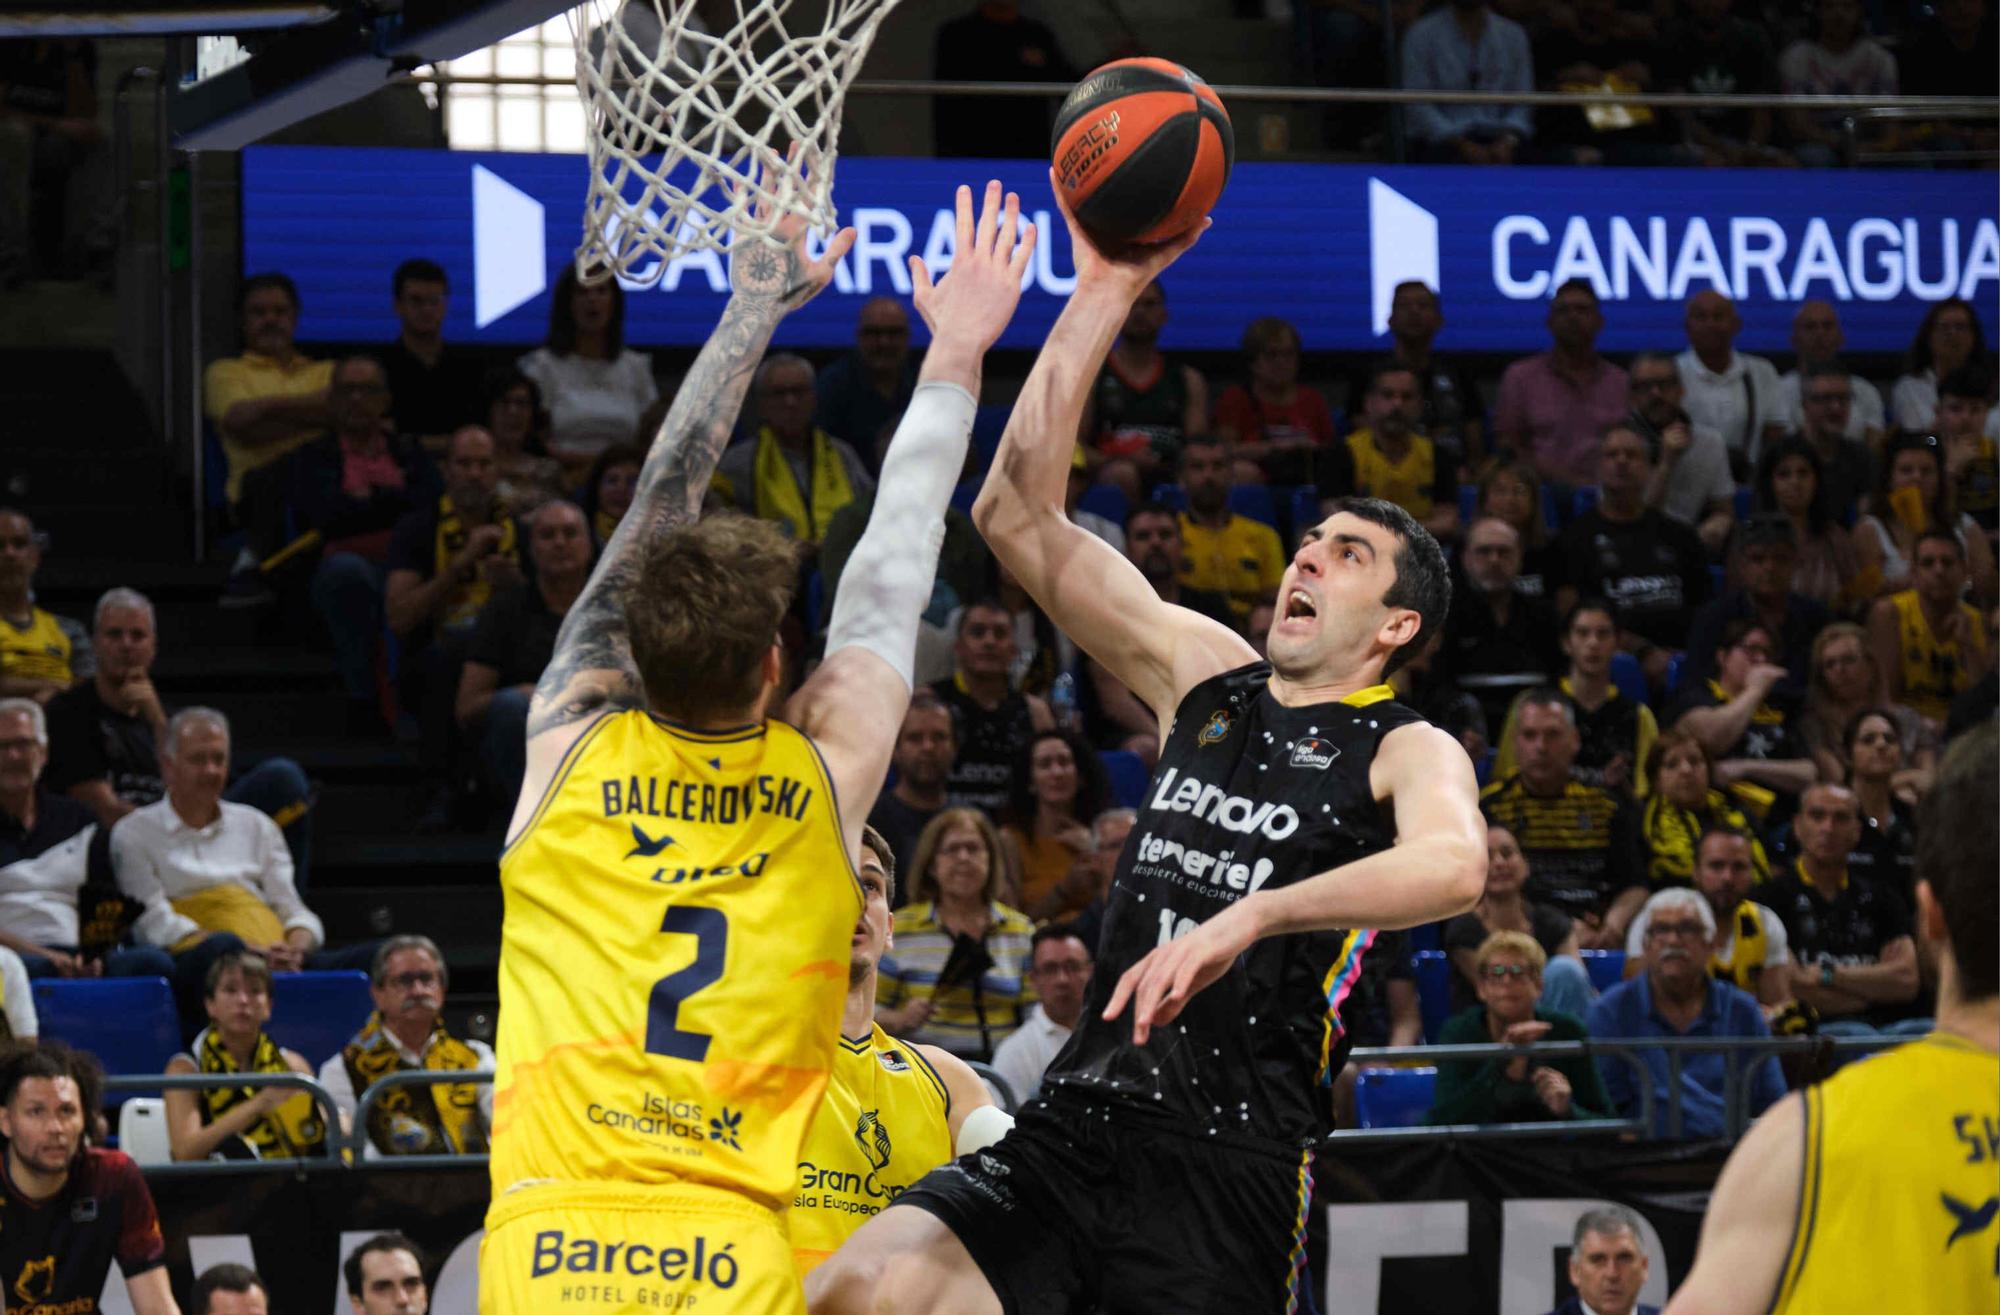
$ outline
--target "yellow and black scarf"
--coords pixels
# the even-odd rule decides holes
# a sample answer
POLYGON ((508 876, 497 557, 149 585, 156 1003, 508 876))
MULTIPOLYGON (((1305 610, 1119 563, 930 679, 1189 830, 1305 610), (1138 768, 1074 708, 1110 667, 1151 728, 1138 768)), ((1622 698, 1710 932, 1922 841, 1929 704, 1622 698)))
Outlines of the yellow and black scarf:
POLYGON ((774 432, 767 426, 759 431, 754 461, 755 513, 759 518, 784 522, 795 539, 821 543, 835 514, 855 499, 844 463, 830 436, 816 427, 811 436, 811 459, 809 464, 810 506, 802 498, 798 480, 774 432))
MULTIPOLYGON (((475 525, 468 525, 463 521, 450 495, 440 497, 434 548, 435 572, 442 574, 459 552, 463 550, 475 525)), ((475 620, 491 595, 491 585, 482 574, 475 574, 472 579, 451 589, 440 624, 445 630, 467 627, 475 620)), ((517 522, 499 506, 494 511, 494 523, 501 529, 501 543, 494 556, 520 563, 517 522)))
MULTIPOLYGON (((383 1092, 371 1109, 367 1130, 372 1143, 383 1155, 482 1153, 487 1149, 487 1133, 479 1106, 479 1083, 437 1083, 428 1088, 398 1087, 383 1092)), ((379 1078, 400 1071, 470 1071, 483 1067, 480 1057, 437 1022, 420 1066, 408 1063, 377 1010, 341 1053, 356 1097, 379 1078)))
MULTIPOLYGON (((237 1148, 226 1144, 216 1152, 223 1158, 277 1159, 310 1157, 324 1154, 325 1127, 318 1104, 303 1091, 240 1135, 237 1148)), ((245 1072, 262 1073, 288 1073, 292 1071, 274 1040, 260 1031, 250 1066, 240 1069, 215 1028, 205 1028, 195 1040, 194 1049, 198 1070, 205 1074, 245 1072)), ((200 1091, 205 1125, 214 1122, 229 1110, 255 1096, 262 1087, 224 1087, 200 1091)))

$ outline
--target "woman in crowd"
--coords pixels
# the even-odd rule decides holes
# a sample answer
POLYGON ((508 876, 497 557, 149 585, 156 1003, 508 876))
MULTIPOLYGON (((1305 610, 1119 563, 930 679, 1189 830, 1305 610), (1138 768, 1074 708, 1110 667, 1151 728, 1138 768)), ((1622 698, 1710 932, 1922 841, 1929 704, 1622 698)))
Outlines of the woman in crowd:
MULTIPOLYGON (((1443 1061, 1438 1066, 1436 1101, 1426 1120, 1434 1125, 1609 1118, 1611 1105, 1593 1061, 1587 1056, 1544 1059, 1524 1055, 1483 1060, 1443 1061)), ((1589 1034, 1576 1016, 1539 1005, 1546 955, 1534 937, 1519 931, 1496 931, 1480 944, 1473 954, 1479 1004, 1457 1013, 1445 1024, 1437 1040, 1440 1045, 1586 1040, 1589 1034)))
POLYGON ((1488 868, 1484 893, 1475 908, 1446 922, 1441 942, 1452 964, 1451 999, 1454 1010, 1468 1008, 1475 1000, 1479 983, 1478 950, 1494 932, 1516 932, 1531 936, 1544 953, 1546 965, 1538 970, 1544 979, 1539 1002, 1543 1008, 1581 1018, 1597 994, 1581 961, 1572 919, 1552 906, 1528 900, 1521 894, 1530 869, 1514 835, 1504 826, 1490 825, 1487 832, 1488 868))
POLYGON ((540 387, 550 452, 572 478, 580 477, 594 457, 610 444, 630 442, 643 415, 659 396, 649 355, 624 349, 625 295, 615 278, 583 284, 573 266, 564 266, 552 293, 548 334, 544 345, 520 359, 519 369, 540 387))
POLYGON ((535 382, 516 368, 510 367, 496 373, 489 381, 482 410, 484 424, 494 438, 496 459, 500 474, 499 494, 510 510, 520 515, 550 498, 564 496, 561 465, 548 456, 541 429, 541 391, 535 382))
POLYGON ((938 1045, 966 1059, 989 1061, 995 1046, 1018 1028, 1033 997, 1026 975, 1033 925, 1025 915, 1000 901, 1007 884, 999 837, 985 815, 974 809, 950 808, 936 815, 920 834, 913 863, 912 902, 893 915, 893 949, 878 964, 877 1022, 889 1033, 909 1041, 938 1045))
POLYGON ((1814 758, 1821 781, 1838 782, 1846 780, 1850 764, 1845 754, 1847 729, 1862 712, 1877 708, 1886 712, 1897 727, 1902 762, 1892 782, 1893 791, 1910 803, 1927 787, 1938 757, 1937 731, 1916 712, 1887 700, 1884 680, 1861 625, 1838 621, 1822 628, 1814 639, 1805 708, 1799 726, 1801 737, 1814 758))
POLYGON ((1765 448, 1756 476, 1757 510, 1782 514, 1791 520, 1799 546, 1791 591, 1818 601, 1832 612, 1845 611, 1852 601, 1848 591, 1857 571, 1855 551, 1850 534, 1835 521, 1835 510, 1826 505, 1823 462, 1814 447, 1803 439, 1791 437, 1765 448))
POLYGON ((1103 807, 1109 789, 1102 766, 1094 750, 1077 734, 1057 729, 1036 733, 1025 747, 1014 770, 1012 796, 1000 834, 1003 852, 1020 894, 1020 907, 1037 923, 1080 913, 1096 893, 1091 821, 1103 807))
POLYGON ((1933 303, 1920 325, 1910 351, 1910 371, 1896 380, 1891 395, 1890 420, 1897 429, 1926 432, 1934 426, 1939 382, 1953 370, 1970 361, 1986 361, 1987 342, 1975 309, 1970 303, 1956 296, 1933 303))
MULTIPOLYGON (((1654 888, 1692 885, 1695 852, 1702 834, 1711 826, 1728 825, 1756 835, 1745 814, 1715 787, 1713 762, 1700 741, 1686 730, 1672 729, 1661 732, 1649 756, 1648 771, 1654 787, 1641 812, 1641 835, 1648 854, 1648 878, 1654 888)), ((1770 878, 1769 861, 1761 841, 1752 839, 1752 859, 1757 883, 1770 878)))
POLYGON ((1983 531, 1972 518, 1956 511, 1953 491, 1944 477, 1938 438, 1931 434, 1904 434, 1892 441, 1879 466, 1876 488, 1869 499, 1868 512, 1854 524, 1852 535, 1857 571, 1854 594, 1863 599, 1908 588, 1917 536, 1932 525, 1953 528, 1966 551, 1971 589, 1980 600, 1993 597, 1994 564, 1991 548, 1983 531))
MULTIPOLYGON (((1558 687, 1573 707, 1580 741, 1572 772, 1579 781, 1643 798, 1651 788, 1647 765, 1659 729, 1651 707, 1622 697, 1610 677, 1610 662, 1619 649, 1616 620, 1609 603, 1600 599, 1584 599, 1572 605, 1562 624, 1560 642, 1569 663, 1558 687)), ((1492 779, 1503 780, 1518 770, 1513 751, 1516 709, 1511 708, 1501 734, 1492 779)))
POLYGON ((601 546, 607 542, 631 505, 639 473, 643 465, 644 453, 635 444, 619 443, 605 448, 593 461, 584 479, 580 504, 583 508, 595 542, 601 546))
MULTIPOLYGON (((287 1086, 261 1085, 202 1089, 169 1089, 164 1095, 172 1159, 278 1159, 322 1156, 327 1133, 321 1109, 311 1096, 287 1086)), ((191 1054, 176 1055, 165 1067, 168 1075, 291 1072, 311 1078, 314 1070, 300 1054, 280 1048, 263 1029, 271 1016, 271 971, 264 957, 250 952, 228 952, 216 958, 207 975, 205 1005, 210 1022, 194 1039, 191 1054)))
POLYGON ((1519 532, 1523 547, 1521 573, 1515 587, 1523 596, 1553 598, 1562 562, 1545 519, 1541 480, 1531 464, 1523 461, 1511 461, 1494 466, 1480 482, 1475 516, 1492 516, 1507 522, 1519 532))
MULTIPOLYGON (((1299 381, 1302 346, 1297 329, 1283 318, 1265 317, 1252 321, 1243 333, 1242 348, 1249 386, 1233 385, 1223 393, 1215 409, 1215 430, 1233 445, 1232 452, 1239 463, 1251 463, 1262 481, 1276 485, 1299 485, 1313 482, 1312 460, 1314 451, 1335 441, 1331 413, 1322 394, 1299 381)), ((1248 473, 1239 467, 1238 481, 1248 473)))
POLYGON ((1898 890, 1910 908, 1914 908, 1916 817, 1915 802, 1898 796, 1896 782, 1903 765, 1900 731, 1892 714, 1884 707, 1866 709, 1849 721, 1844 740, 1849 772, 1846 782, 1856 797, 1863 823, 1862 835, 1849 858, 1850 872, 1876 877, 1898 890))

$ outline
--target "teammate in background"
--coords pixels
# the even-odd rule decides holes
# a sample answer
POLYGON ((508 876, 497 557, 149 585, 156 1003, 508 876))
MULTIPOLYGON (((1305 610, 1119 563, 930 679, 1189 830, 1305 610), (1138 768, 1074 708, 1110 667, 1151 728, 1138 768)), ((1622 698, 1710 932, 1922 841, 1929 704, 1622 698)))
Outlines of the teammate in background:
POLYGON ((1992 720, 1953 743, 1921 808, 1916 920, 1926 956, 1935 958, 1937 981, 1936 1031, 1785 1099, 1757 1121, 1731 1155, 1710 1202, 1694 1267, 1667 1309, 1669 1315, 1788 1315, 1824 1311, 1993 1311, 2000 1308, 1995 1129, 2000 1127, 2000 886, 1994 868, 1999 740, 1992 720))
MULTIPOLYGON (((800 1156, 798 1192, 786 1219, 801 1276, 827 1258, 852 1232, 930 1170, 951 1159, 960 1131, 975 1111, 994 1108, 984 1083, 962 1060, 939 1047, 903 1042, 889 1036, 875 1023, 876 965, 892 944, 890 911, 896 890, 895 858, 885 837, 866 826, 858 869, 865 905, 854 927, 840 1045, 830 1080, 800 1156)), ((979 1116, 990 1127, 994 1114, 979 1116)))
POLYGON ((955 262, 939 283, 914 259, 915 305, 934 333, 913 399, 885 456, 878 495, 831 616, 824 661, 789 701, 780 701, 779 623, 790 607, 797 551, 774 526, 732 515, 692 524, 756 363, 782 317, 824 287, 855 235, 843 229, 818 262, 806 258, 802 220, 781 221, 778 245, 747 245, 732 253, 732 297, 655 438, 627 512, 564 623, 528 713, 525 780, 500 865, 505 899, 490 1209, 481 1260, 481 1307, 488 1315, 603 1314, 699 1306, 704 1315, 777 1315, 803 1307, 781 1214, 795 1192, 799 1152, 834 1065, 853 926, 864 904, 852 864, 910 695, 917 624, 931 593, 946 508, 967 450, 984 353, 1012 317, 1035 236, 995 181, 975 224, 971 189, 958 189, 955 262))
POLYGON ((1074 1035, 1005 1139, 926 1176, 809 1277, 816 1311, 968 1315, 1101 1307, 1121 1311, 1280 1312, 1298 1303, 1314 1145, 1330 1127, 1329 1082, 1348 1050, 1339 1011, 1378 928, 1404 928, 1470 909, 1484 888, 1485 842, 1471 766, 1458 742, 1397 703, 1382 678, 1422 650, 1446 612, 1450 585, 1443 551, 1405 511, 1371 499, 1342 503, 1306 534, 1283 579, 1266 665, 1235 631, 1162 601, 1134 567, 1061 514, 1069 450, 1094 368, 1140 293, 1199 236, 1117 253, 1099 251, 1071 219, 1077 283, 1025 385, 973 514, 990 546, 1055 622, 1151 709, 1162 726, 1160 763, 1110 892, 1096 973, 1074 1035))
POLYGON ((165 1266, 165 1249, 154 1205, 139 1169, 124 1152, 84 1146, 85 1108, 65 1049, 30 1046, 16 1050, 0 1061, 0 1139, 4 1139, 4 1189, 0 1197, 0 1302, 9 1309, 43 1311, 89 1311, 103 1294, 111 1262, 117 1260, 135 1315, 179 1315, 165 1266))

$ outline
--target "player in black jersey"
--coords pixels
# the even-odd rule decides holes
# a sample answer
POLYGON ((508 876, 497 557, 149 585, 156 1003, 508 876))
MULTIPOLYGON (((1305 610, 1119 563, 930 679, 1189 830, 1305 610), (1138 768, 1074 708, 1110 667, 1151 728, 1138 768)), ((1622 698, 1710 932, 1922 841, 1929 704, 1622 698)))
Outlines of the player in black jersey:
POLYGON ((1470 909, 1484 888, 1485 849, 1472 768, 1457 740, 1397 703, 1383 676, 1421 650, 1445 615, 1450 591, 1442 550, 1406 512, 1379 500, 1350 500, 1306 534, 1282 581, 1266 664, 1230 629, 1159 599, 1135 568, 1062 514, 1069 451, 1091 376, 1137 294, 1195 239, 1120 253, 1098 252, 1071 222, 1078 282, 1025 386, 974 514, 989 544, 1057 625, 1159 716, 1163 749, 1109 894, 1096 975, 1075 1033, 1004 1140, 931 1173, 863 1227, 807 1284, 815 1312, 1006 1312, 1291 1312, 1299 1309, 1313 1145, 1330 1129, 1329 1088, 1347 1049, 1339 1008, 1378 930, 1412 926, 1470 909))
POLYGON ((83 1146, 85 1108, 66 1050, 28 1045, 0 1059, 0 1139, 4 1139, 4 1179, 0 1179, 0 1309, 27 1312, 95 1312, 114 1258, 120 1266, 135 1315, 178 1315, 165 1266, 164 1244, 152 1199, 137 1165, 123 1152, 83 1146))

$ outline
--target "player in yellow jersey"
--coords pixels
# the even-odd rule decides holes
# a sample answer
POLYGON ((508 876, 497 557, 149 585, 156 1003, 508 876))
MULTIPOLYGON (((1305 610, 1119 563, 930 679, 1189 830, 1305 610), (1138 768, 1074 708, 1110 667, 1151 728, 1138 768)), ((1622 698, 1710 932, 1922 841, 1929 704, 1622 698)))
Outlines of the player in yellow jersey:
POLYGON ((1992 1312, 2000 1309, 2000 879, 1996 879, 1996 793, 2000 793, 2000 738, 1991 720, 1954 742, 1921 809, 1916 926, 1938 969, 1936 1030, 1927 1037, 1843 1069, 1833 1079, 1776 1104, 1754 1125, 1729 1159, 1711 1201, 1694 1267, 1666 1315, 1805 1315, 1823 1312, 1992 1312))
POLYGON ((800 1157, 798 1188, 787 1222, 801 1276, 831 1254, 847 1237, 926 1173, 954 1157, 994 1141, 1012 1123, 993 1105, 984 1083, 962 1060, 938 1047, 897 1041, 875 1024, 876 965, 892 943, 890 910, 895 890, 894 856, 885 838, 865 827, 858 871, 866 905, 853 930, 847 994, 840 1029, 840 1043, 829 1085, 800 1157))
POLYGON ((1012 316, 1035 235, 994 182, 975 224, 970 189, 959 188, 953 267, 936 284, 913 258, 914 302, 933 332, 914 395, 887 452, 869 524, 852 553, 830 620, 825 659, 792 697, 782 700, 779 631, 798 573, 796 549, 773 524, 732 515, 693 523, 752 374, 781 317, 825 286, 854 235, 843 230, 817 262, 807 259, 801 222, 781 223, 778 241, 732 252, 732 297, 661 427, 638 477, 633 503, 564 623, 528 713, 526 775, 500 864, 505 904, 489 1218, 481 1259, 481 1306, 486 1315, 603 1315, 692 1308, 702 1315, 777 1315, 804 1307, 780 1213, 793 1198, 798 1154, 835 1060, 853 926, 863 905, 852 862, 910 696, 917 619, 930 598, 946 509, 967 449, 984 354, 1012 316))

